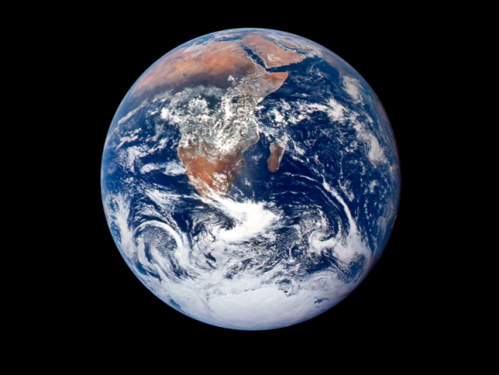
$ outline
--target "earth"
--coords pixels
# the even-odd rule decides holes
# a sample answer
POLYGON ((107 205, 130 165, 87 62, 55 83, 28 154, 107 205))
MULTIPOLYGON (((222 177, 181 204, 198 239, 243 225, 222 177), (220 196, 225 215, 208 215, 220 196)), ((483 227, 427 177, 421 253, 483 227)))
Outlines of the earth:
POLYGON ((181 45, 160 58, 139 78, 126 95, 114 116, 104 146, 101 170, 102 201, 110 231, 121 254, 137 278, 153 293, 171 307, 188 316, 211 325, 240 330, 268 330, 298 324, 325 312, 347 297, 364 279, 380 257, 386 245, 397 214, 400 192, 399 158, 393 131, 382 104, 368 83, 343 59, 317 43, 289 33, 264 29, 235 29, 208 34, 181 45))

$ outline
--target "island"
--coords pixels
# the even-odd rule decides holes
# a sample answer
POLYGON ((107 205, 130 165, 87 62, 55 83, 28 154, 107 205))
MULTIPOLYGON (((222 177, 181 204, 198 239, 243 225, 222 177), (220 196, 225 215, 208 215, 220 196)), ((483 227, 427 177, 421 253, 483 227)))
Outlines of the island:
POLYGON ((275 172, 279 169, 281 161, 285 151, 285 149, 284 145, 279 142, 273 142, 270 146, 271 155, 270 156, 267 161, 268 165, 268 168, 270 172, 275 172))

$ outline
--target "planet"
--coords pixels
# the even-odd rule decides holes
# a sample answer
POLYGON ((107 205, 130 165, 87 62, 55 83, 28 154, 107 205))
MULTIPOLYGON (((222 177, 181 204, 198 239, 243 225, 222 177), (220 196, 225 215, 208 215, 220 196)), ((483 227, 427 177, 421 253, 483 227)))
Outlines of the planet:
POLYGON ((101 188, 103 208, 111 234, 125 262, 147 289, 172 308, 187 316, 210 325, 237 330, 268 330, 295 325, 324 313, 348 297, 367 276, 382 254, 390 237, 399 207, 401 181, 397 143, 388 117, 376 93, 356 70, 332 51, 308 39, 282 31, 266 29, 232 29, 212 33, 189 41, 168 52, 143 73, 126 94, 111 123, 104 145, 101 167, 101 188))

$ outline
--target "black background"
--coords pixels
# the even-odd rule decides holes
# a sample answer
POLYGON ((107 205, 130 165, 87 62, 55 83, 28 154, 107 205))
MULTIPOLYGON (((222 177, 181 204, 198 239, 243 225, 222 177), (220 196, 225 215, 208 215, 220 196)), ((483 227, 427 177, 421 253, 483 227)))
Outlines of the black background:
MULTIPOLYGON (((76 220, 79 224, 63 235, 72 265, 65 270, 71 282, 56 287, 56 298, 62 305, 54 315, 67 330, 68 339, 72 342, 92 338, 96 346, 150 344, 157 342, 170 345, 173 339, 179 345, 198 345, 208 350, 214 339, 225 346, 240 345, 245 347, 257 344, 258 350, 277 349, 293 342, 304 347, 318 345, 319 349, 352 346, 382 349, 387 342, 413 346, 415 342, 429 335, 433 341, 443 339, 443 318, 435 305, 435 295, 430 292, 438 271, 432 266, 431 258, 438 248, 430 248, 420 220, 428 214, 424 201, 423 166, 428 160, 423 154, 433 147, 430 139, 421 144, 421 133, 427 121, 432 92, 422 94, 421 83, 427 73, 425 66, 433 53, 427 47, 428 36, 424 32, 422 24, 432 23, 430 18, 412 19, 405 10, 394 16, 379 9, 373 13, 368 9, 339 9, 331 6, 323 11, 306 12, 292 11, 263 15, 253 8, 241 17, 199 12, 190 18, 188 8, 182 13, 171 12, 167 9, 153 9, 124 17, 116 15, 89 17, 88 21, 69 27, 73 35, 71 45, 67 46, 69 60, 77 60, 77 79, 65 83, 81 93, 81 105, 76 122, 78 138, 77 149, 72 151, 79 174, 72 183, 78 191, 81 212, 76 220), (149 292, 126 265, 114 243, 105 220, 100 193, 100 162, 106 134, 115 112, 131 86, 148 67, 173 48, 192 39, 211 32, 239 27, 258 27, 287 31, 315 41, 342 57, 362 75, 378 95, 388 114, 397 140, 401 163, 402 191, 399 212, 390 240, 380 260, 362 284, 345 300, 329 311, 309 321, 290 327, 275 330, 255 332, 236 331, 210 326, 178 313, 149 292)), ((59 38, 66 28, 61 28, 55 35, 59 38)))

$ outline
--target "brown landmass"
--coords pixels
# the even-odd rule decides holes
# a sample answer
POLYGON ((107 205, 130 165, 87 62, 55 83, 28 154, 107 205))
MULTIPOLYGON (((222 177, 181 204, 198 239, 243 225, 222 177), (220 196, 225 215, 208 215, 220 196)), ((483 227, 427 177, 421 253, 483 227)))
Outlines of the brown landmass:
POLYGON ((283 45, 289 48, 298 49, 303 52, 311 53, 320 57, 326 61, 330 65, 335 68, 342 74, 346 74, 345 68, 338 59, 333 56, 330 52, 325 51, 317 52, 317 50, 311 47, 307 47, 302 45, 298 45, 294 43, 290 40, 280 39, 279 42, 283 45))
POLYGON ((279 168, 280 167, 280 163, 284 154, 285 149, 284 146, 277 142, 273 142, 270 147, 271 154, 267 161, 268 165, 268 169, 272 172, 276 172, 279 168))
POLYGON ((273 42, 256 34, 248 34, 240 41, 249 48, 264 61, 265 67, 268 68, 278 67, 300 62, 305 59, 305 56, 293 51, 285 51, 273 42))
POLYGON ((243 90, 244 94, 248 95, 254 98, 258 102, 259 102, 268 95, 278 90, 282 85, 288 76, 288 72, 283 72, 269 73, 264 71, 260 72, 257 71, 250 74, 248 82, 244 85, 243 90))
MULTIPOLYGON (((267 68, 281 66, 302 61, 305 57, 295 52, 285 51, 274 43, 255 34, 247 34, 242 40, 214 42, 203 45, 193 46, 179 49, 166 56, 150 68, 132 89, 132 96, 157 87, 167 87, 174 90, 179 90, 186 87, 201 84, 227 88, 231 87, 237 91, 242 111, 237 121, 246 121, 246 116, 253 111, 255 106, 268 95, 280 88, 288 76, 287 72, 270 73, 259 65, 254 63, 240 44, 244 44, 263 60, 267 68), (231 75, 235 80, 228 80, 231 75)), ((202 139, 181 143, 177 151, 179 157, 186 168, 189 179, 201 196, 209 196, 214 192, 221 195, 228 193, 236 180, 238 171, 244 168, 243 152, 250 146, 247 141, 222 154, 214 145, 208 144, 202 139)), ((274 172, 278 169, 284 150, 283 146, 272 144, 271 149, 272 154, 269 160, 269 169, 274 172)), ((258 135, 249 140, 258 142, 258 135)))
POLYGON ((223 195, 229 191, 236 180, 238 171, 244 168, 244 159, 241 151, 236 151, 234 154, 228 155, 224 158, 213 161, 204 156, 199 155, 196 147, 184 147, 180 146, 177 151, 178 155, 180 159, 186 167, 188 176, 198 192, 202 196, 210 196, 213 191, 223 195))
POLYGON ((131 94, 135 95, 142 91, 165 85, 173 89, 180 89, 191 85, 202 84, 209 84, 224 88, 234 85, 228 79, 229 75, 236 79, 254 71, 254 64, 240 44, 244 44, 263 60, 267 68, 283 66, 302 61, 305 57, 296 52, 283 50, 273 42, 255 34, 246 34, 242 40, 213 42, 202 45, 181 48, 167 55, 153 65, 133 87, 131 94))
MULTIPOLYGON (((179 146, 177 152, 180 159, 186 167, 188 176, 191 182, 201 196, 209 197, 214 192, 220 195, 224 195, 228 193, 236 180, 238 171, 244 168, 244 162, 242 145, 235 148, 230 154, 222 154, 215 148, 203 141, 183 146, 179 146)), ((246 80, 240 88, 241 98, 241 102, 245 102, 245 109, 252 111, 255 105, 266 96, 280 88, 288 76, 288 72, 267 73, 264 69, 260 67, 261 71, 257 69, 249 74, 246 80)), ((246 149, 250 146, 251 145, 246 145, 246 149)), ((255 143, 259 140, 256 138, 255 143)))
POLYGON ((187 86, 201 83, 210 84, 220 87, 228 87, 232 84, 228 79, 229 75, 236 77, 242 77, 252 70, 254 66, 253 62, 248 58, 247 54, 237 43, 231 42, 212 42, 205 45, 201 45, 189 50, 189 47, 179 49, 166 56, 149 69, 139 81, 135 85, 132 90, 132 95, 144 90, 158 86, 166 85, 170 87, 179 89, 187 86))
POLYGON ((296 49, 298 48, 298 46, 290 41, 284 39, 280 39, 279 42, 283 45, 289 48, 296 49))

